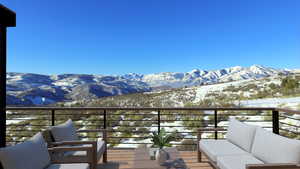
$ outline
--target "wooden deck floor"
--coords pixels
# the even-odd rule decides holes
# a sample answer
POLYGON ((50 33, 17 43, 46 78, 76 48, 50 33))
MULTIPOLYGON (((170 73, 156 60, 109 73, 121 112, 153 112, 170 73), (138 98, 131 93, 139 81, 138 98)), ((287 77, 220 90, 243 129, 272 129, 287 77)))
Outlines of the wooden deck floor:
MULTIPOLYGON (((108 165, 111 167, 99 167, 102 168, 107 168, 112 169, 110 168, 117 169, 132 169, 133 167, 134 150, 108 150, 108 165)), ((180 152, 181 158, 183 158, 189 169, 214 169, 206 162, 197 163, 197 152, 191 151, 182 151, 180 152)), ((204 158, 206 157, 203 157, 204 161, 208 161, 204 158)))

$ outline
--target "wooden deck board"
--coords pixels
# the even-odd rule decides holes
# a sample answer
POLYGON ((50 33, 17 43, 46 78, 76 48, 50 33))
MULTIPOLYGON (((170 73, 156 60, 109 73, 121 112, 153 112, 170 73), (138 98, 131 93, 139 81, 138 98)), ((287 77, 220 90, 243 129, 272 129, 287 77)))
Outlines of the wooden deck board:
MULTIPOLYGON (((134 150, 108 150, 108 164, 115 164, 115 166, 114 167, 110 167, 108 168, 119 169, 132 169, 133 165, 134 154, 134 150)), ((182 159, 183 158, 185 162, 190 169, 214 169, 208 164, 210 163, 205 162, 198 163, 197 160, 197 152, 193 151, 180 151, 180 155, 182 159)), ((204 157, 202 157, 203 159, 203 161, 207 161, 208 160, 204 157)), ((106 168, 104 167, 99 167, 102 168, 106 168)))

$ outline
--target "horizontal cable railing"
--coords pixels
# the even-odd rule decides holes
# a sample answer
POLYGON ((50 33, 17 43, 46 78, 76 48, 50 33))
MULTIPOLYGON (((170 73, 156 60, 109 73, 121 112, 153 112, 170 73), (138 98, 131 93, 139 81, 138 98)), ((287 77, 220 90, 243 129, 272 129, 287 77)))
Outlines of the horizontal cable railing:
MULTIPOLYGON (((7 144, 13 144, 24 141, 32 136, 37 132, 48 129, 52 126, 60 124, 71 118, 78 129, 108 129, 108 143, 110 147, 134 147, 141 144, 151 144, 150 135, 153 132, 160 132, 163 128, 168 133, 174 133, 177 139, 171 144, 183 150, 190 150, 195 149, 197 130, 199 128, 215 128, 219 127, 228 128, 228 121, 229 117, 234 116, 238 119, 247 123, 261 126, 278 134, 289 137, 299 139, 300 131, 300 111, 290 110, 286 109, 254 107, 214 108, 199 108, 195 107, 191 108, 186 107, 182 108, 152 108, 104 107, 7 107, 6 111, 7 115, 6 126, 6 140, 7 144)), ((203 133, 202 138, 224 139, 226 132, 210 132, 203 133)), ((80 135, 84 139, 95 139, 102 136, 98 133, 84 133, 80 135)))

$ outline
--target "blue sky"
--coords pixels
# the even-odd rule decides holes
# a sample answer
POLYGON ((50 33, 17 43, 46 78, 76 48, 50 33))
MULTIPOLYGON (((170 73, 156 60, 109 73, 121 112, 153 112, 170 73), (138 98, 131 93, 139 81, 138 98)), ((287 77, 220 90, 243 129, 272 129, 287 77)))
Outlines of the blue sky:
POLYGON ((73 73, 104 74, 122 74, 131 72, 142 73, 169 72, 186 72, 195 68, 204 69, 217 69, 239 65, 246 66, 257 64, 278 68, 300 68, 300 0, 294 0, 84 0, 0 0, 0 2, 13 10, 17 12, 17 27, 8 29, 8 72, 26 72, 48 74, 73 73))

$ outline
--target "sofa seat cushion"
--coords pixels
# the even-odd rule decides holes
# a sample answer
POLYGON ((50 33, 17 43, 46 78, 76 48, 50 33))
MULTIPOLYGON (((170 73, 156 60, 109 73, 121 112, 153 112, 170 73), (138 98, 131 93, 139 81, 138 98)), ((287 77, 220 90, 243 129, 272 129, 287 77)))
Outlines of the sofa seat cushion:
POLYGON ((300 163, 300 142, 299 140, 291 139, 275 134, 262 128, 258 128, 260 129, 257 129, 252 149, 252 154, 257 158, 266 163, 300 163))
POLYGON ((49 155, 46 143, 43 138, 41 133, 38 133, 29 140, 22 143, 0 149, 0 159, 1 163, 5 169, 43 169, 49 165, 50 163, 50 155, 49 155))
POLYGON ((246 165, 249 164, 264 164, 263 162, 257 159, 253 156, 250 154, 246 155, 246 154, 242 155, 237 155, 221 156, 217 157, 217 165, 218 165, 220 169, 246 169, 246 165))
MULTIPOLYGON (((99 160, 103 154, 105 150, 105 145, 103 140, 102 139, 98 139, 97 142, 97 159, 99 160)), ((69 152, 65 153, 65 156, 86 156, 86 151, 71 151, 73 152, 69 152)), ((82 146, 87 146, 91 147, 91 145, 84 145, 82 146)))
POLYGON ((229 125, 226 137, 230 142, 240 147, 246 151, 250 153, 251 151, 252 145, 254 138, 257 126, 246 124, 239 121, 234 118, 230 118, 229 123, 229 125))
POLYGON ((78 163, 76 164, 53 164, 46 168, 47 169, 89 169, 89 165, 86 163, 78 163))
POLYGON ((55 126, 51 127, 51 131, 52 135, 54 138, 55 142, 70 141, 74 141, 79 140, 79 138, 76 132, 76 128, 75 128, 73 123, 71 119, 69 119, 69 120, 62 124, 55 126))
POLYGON ((235 155, 250 154, 242 149, 226 140, 200 140, 199 144, 200 146, 199 148, 212 160, 215 162, 216 162, 218 156, 231 155, 235 155))

